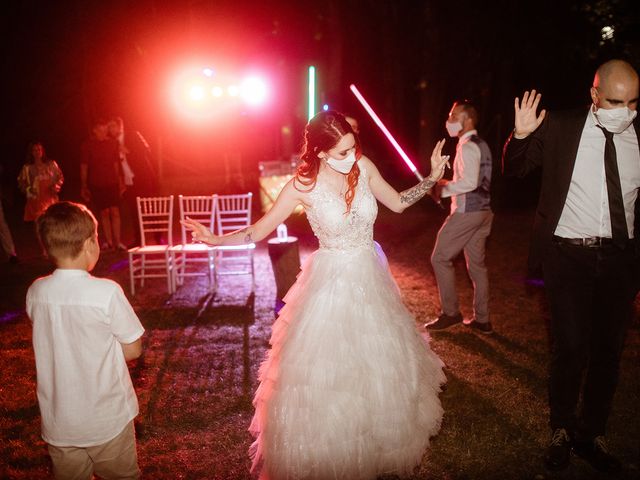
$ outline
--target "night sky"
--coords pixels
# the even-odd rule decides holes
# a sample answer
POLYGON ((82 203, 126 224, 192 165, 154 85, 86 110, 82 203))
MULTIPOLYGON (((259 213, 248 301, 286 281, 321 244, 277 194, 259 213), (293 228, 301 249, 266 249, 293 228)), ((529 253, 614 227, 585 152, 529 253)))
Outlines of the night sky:
POLYGON ((291 126, 296 150, 306 118, 306 66, 317 66, 321 101, 360 119, 365 152, 379 164, 385 175, 402 183, 411 183, 411 176, 349 92, 348 85, 355 82, 412 157, 424 158, 436 139, 445 136, 443 125, 451 103, 457 98, 468 98, 479 106, 481 117, 480 131, 497 155, 513 124, 513 98, 532 86, 543 92, 543 106, 552 110, 589 104, 588 90, 596 65, 612 57, 628 59, 637 69, 640 64, 640 11, 633 0, 572 2, 562 1, 367 1, 363 0, 273 1, 79 1, 2 3, 3 127, 1 131, 4 195, 10 206, 12 198, 19 199, 14 180, 23 161, 27 141, 41 138, 50 156, 58 161, 67 177, 63 198, 76 198, 80 148, 94 118, 120 115, 129 129, 142 132, 156 155, 161 144, 174 169, 206 173, 202 159, 240 152, 245 158, 244 168, 254 168, 259 160, 277 160, 283 149, 279 133, 283 125, 291 126), (179 116, 169 101, 168 86, 171 78, 186 65, 212 66, 220 71, 242 72, 252 67, 268 74, 275 96, 268 109, 252 113, 226 112, 197 127, 179 116), (613 27, 613 38, 603 39, 602 28, 613 27))

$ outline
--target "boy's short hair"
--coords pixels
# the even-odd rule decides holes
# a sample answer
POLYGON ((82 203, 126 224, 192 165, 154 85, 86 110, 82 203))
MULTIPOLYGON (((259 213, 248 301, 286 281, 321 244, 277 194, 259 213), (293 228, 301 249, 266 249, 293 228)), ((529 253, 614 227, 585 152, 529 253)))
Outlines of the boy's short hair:
POLYGON ((83 204, 65 201, 52 204, 36 221, 37 233, 41 243, 48 256, 55 261, 65 258, 76 259, 81 252, 85 241, 96 233, 97 227, 97 221, 89 209, 83 204))

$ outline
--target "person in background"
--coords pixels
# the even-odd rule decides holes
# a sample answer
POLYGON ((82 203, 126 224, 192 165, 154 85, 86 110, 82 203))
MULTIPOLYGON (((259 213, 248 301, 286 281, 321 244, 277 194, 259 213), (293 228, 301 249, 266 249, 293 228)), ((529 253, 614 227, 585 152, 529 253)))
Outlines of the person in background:
POLYGON ((445 126, 450 136, 458 139, 453 169, 454 173, 452 181, 441 180, 431 193, 437 203, 444 197, 451 197, 451 212, 440 229, 431 258, 432 265, 437 283, 441 307, 441 315, 424 326, 429 330, 441 330, 462 322, 463 318, 460 309, 455 283, 455 271, 453 261, 463 250, 466 260, 467 270, 474 286, 473 317, 463 323, 480 333, 491 334, 493 331, 489 315, 489 286, 488 273, 485 263, 485 248, 487 239, 491 231, 493 216, 490 204, 490 189, 492 174, 492 155, 487 143, 479 137, 476 128, 478 121, 477 109, 468 101, 453 103, 445 126))
POLYGON ((33 141, 27 145, 26 160, 18 176, 18 186, 26 196, 26 201, 23 219, 27 222, 33 222, 45 211, 48 206, 58 201, 60 192, 64 179, 61 169, 55 161, 47 157, 46 152, 41 142, 33 141))
POLYGON ((121 223, 130 219, 135 240, 134 245, 140 245, 140 234, 137 219, 136 185, 135 174, 129 161, 130 150, 125 142, 125 133, 123 120, 119 117, 113 117, 108 124, 108 136, 117 142, 119 149, 119 156, 123 182, 124 186, 124 192, 122 193, 120 205, 121 223))
POLYGON ((81 162, 81 196, 85 202, 91 202, 99 213, 104 235, 103 249, 108 250, 115 248, 119 250, 125 250, 128 248, 121 242, 121 219, 119 207, 120 198, 125 189, 120 160, 120 148, 116 140, 108 136, 108 123, 101 119, 94 124, 92 137, 83 144, 81 162))
POLYGON ((108 130, 109 136, 117 142, 119 151, 119 155, 122 172, 124 187, 127 189, 133 187, 135 175, 127 159, 130 152, 125 143, 124 123, 121 117, 115 117, 108 122, 108 130))
MULTIPOLYGON (((5 218, 2 202, 2 197, 1 180, 0 183, 0 247, 8 259, 9 263, 17 263, 18 259, 15 248, 14 242, 9 228, 5 218)), ((0 179, 1 179, 4 167, 0 163, 0 179)))

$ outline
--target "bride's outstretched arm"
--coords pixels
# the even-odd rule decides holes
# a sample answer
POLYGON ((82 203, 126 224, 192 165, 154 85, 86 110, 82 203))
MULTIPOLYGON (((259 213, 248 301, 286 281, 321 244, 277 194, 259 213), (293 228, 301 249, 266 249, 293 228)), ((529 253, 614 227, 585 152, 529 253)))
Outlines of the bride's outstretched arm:
POLYGON ((302 201, 302 193, 295 189, 293 179, 287 183, 278 196, 272 208, 254 224, 239 230, 221 236, 213 235, 207 227, 197 221, 190 219, 183 221, 183 225, 191 230, 193 240, 202 242, 214 246, 222 246, 241 245, 256 242, 265 238, 281 223, 285 220, 302 201))
POLYGON ((449 158, 448 156, 442 156, 442 149, 446 140, 443 139, 436 144, 431 156, 431 174, 426 178, 412 188, 399 192, 386 182, 373 163, 369 160, 365 159, 367 171, 369 173, 371 190, 376 198, 383 204, 393 211, 399 213, 425 196, 444 174, 444 170, 449 158))
POLYGON ((407 205, 407 207, 414 204, 428 193, 437 183, 438 179, 433 179, 429 176, 413 187, 410 188, 401 192, 400 193, 400 202, 407 205))

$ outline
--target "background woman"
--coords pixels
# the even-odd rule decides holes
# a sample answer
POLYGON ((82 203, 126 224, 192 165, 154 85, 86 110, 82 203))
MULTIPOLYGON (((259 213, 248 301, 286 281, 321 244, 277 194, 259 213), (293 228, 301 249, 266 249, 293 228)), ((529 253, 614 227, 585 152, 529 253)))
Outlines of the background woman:
POLYGON ((48 158, 42 143, 36 141, 29 143, 27 148, 26 159, 25 163, 18 177, 18 183, 20 188, 26 196, 26 202, 24 214, 24 220, 29 222, 35 220, 39 215, 45 211, 48 206, 58 201, 58 195, 62 186, 64 179, 62 172, 57 163, 53 160, 48 158))

